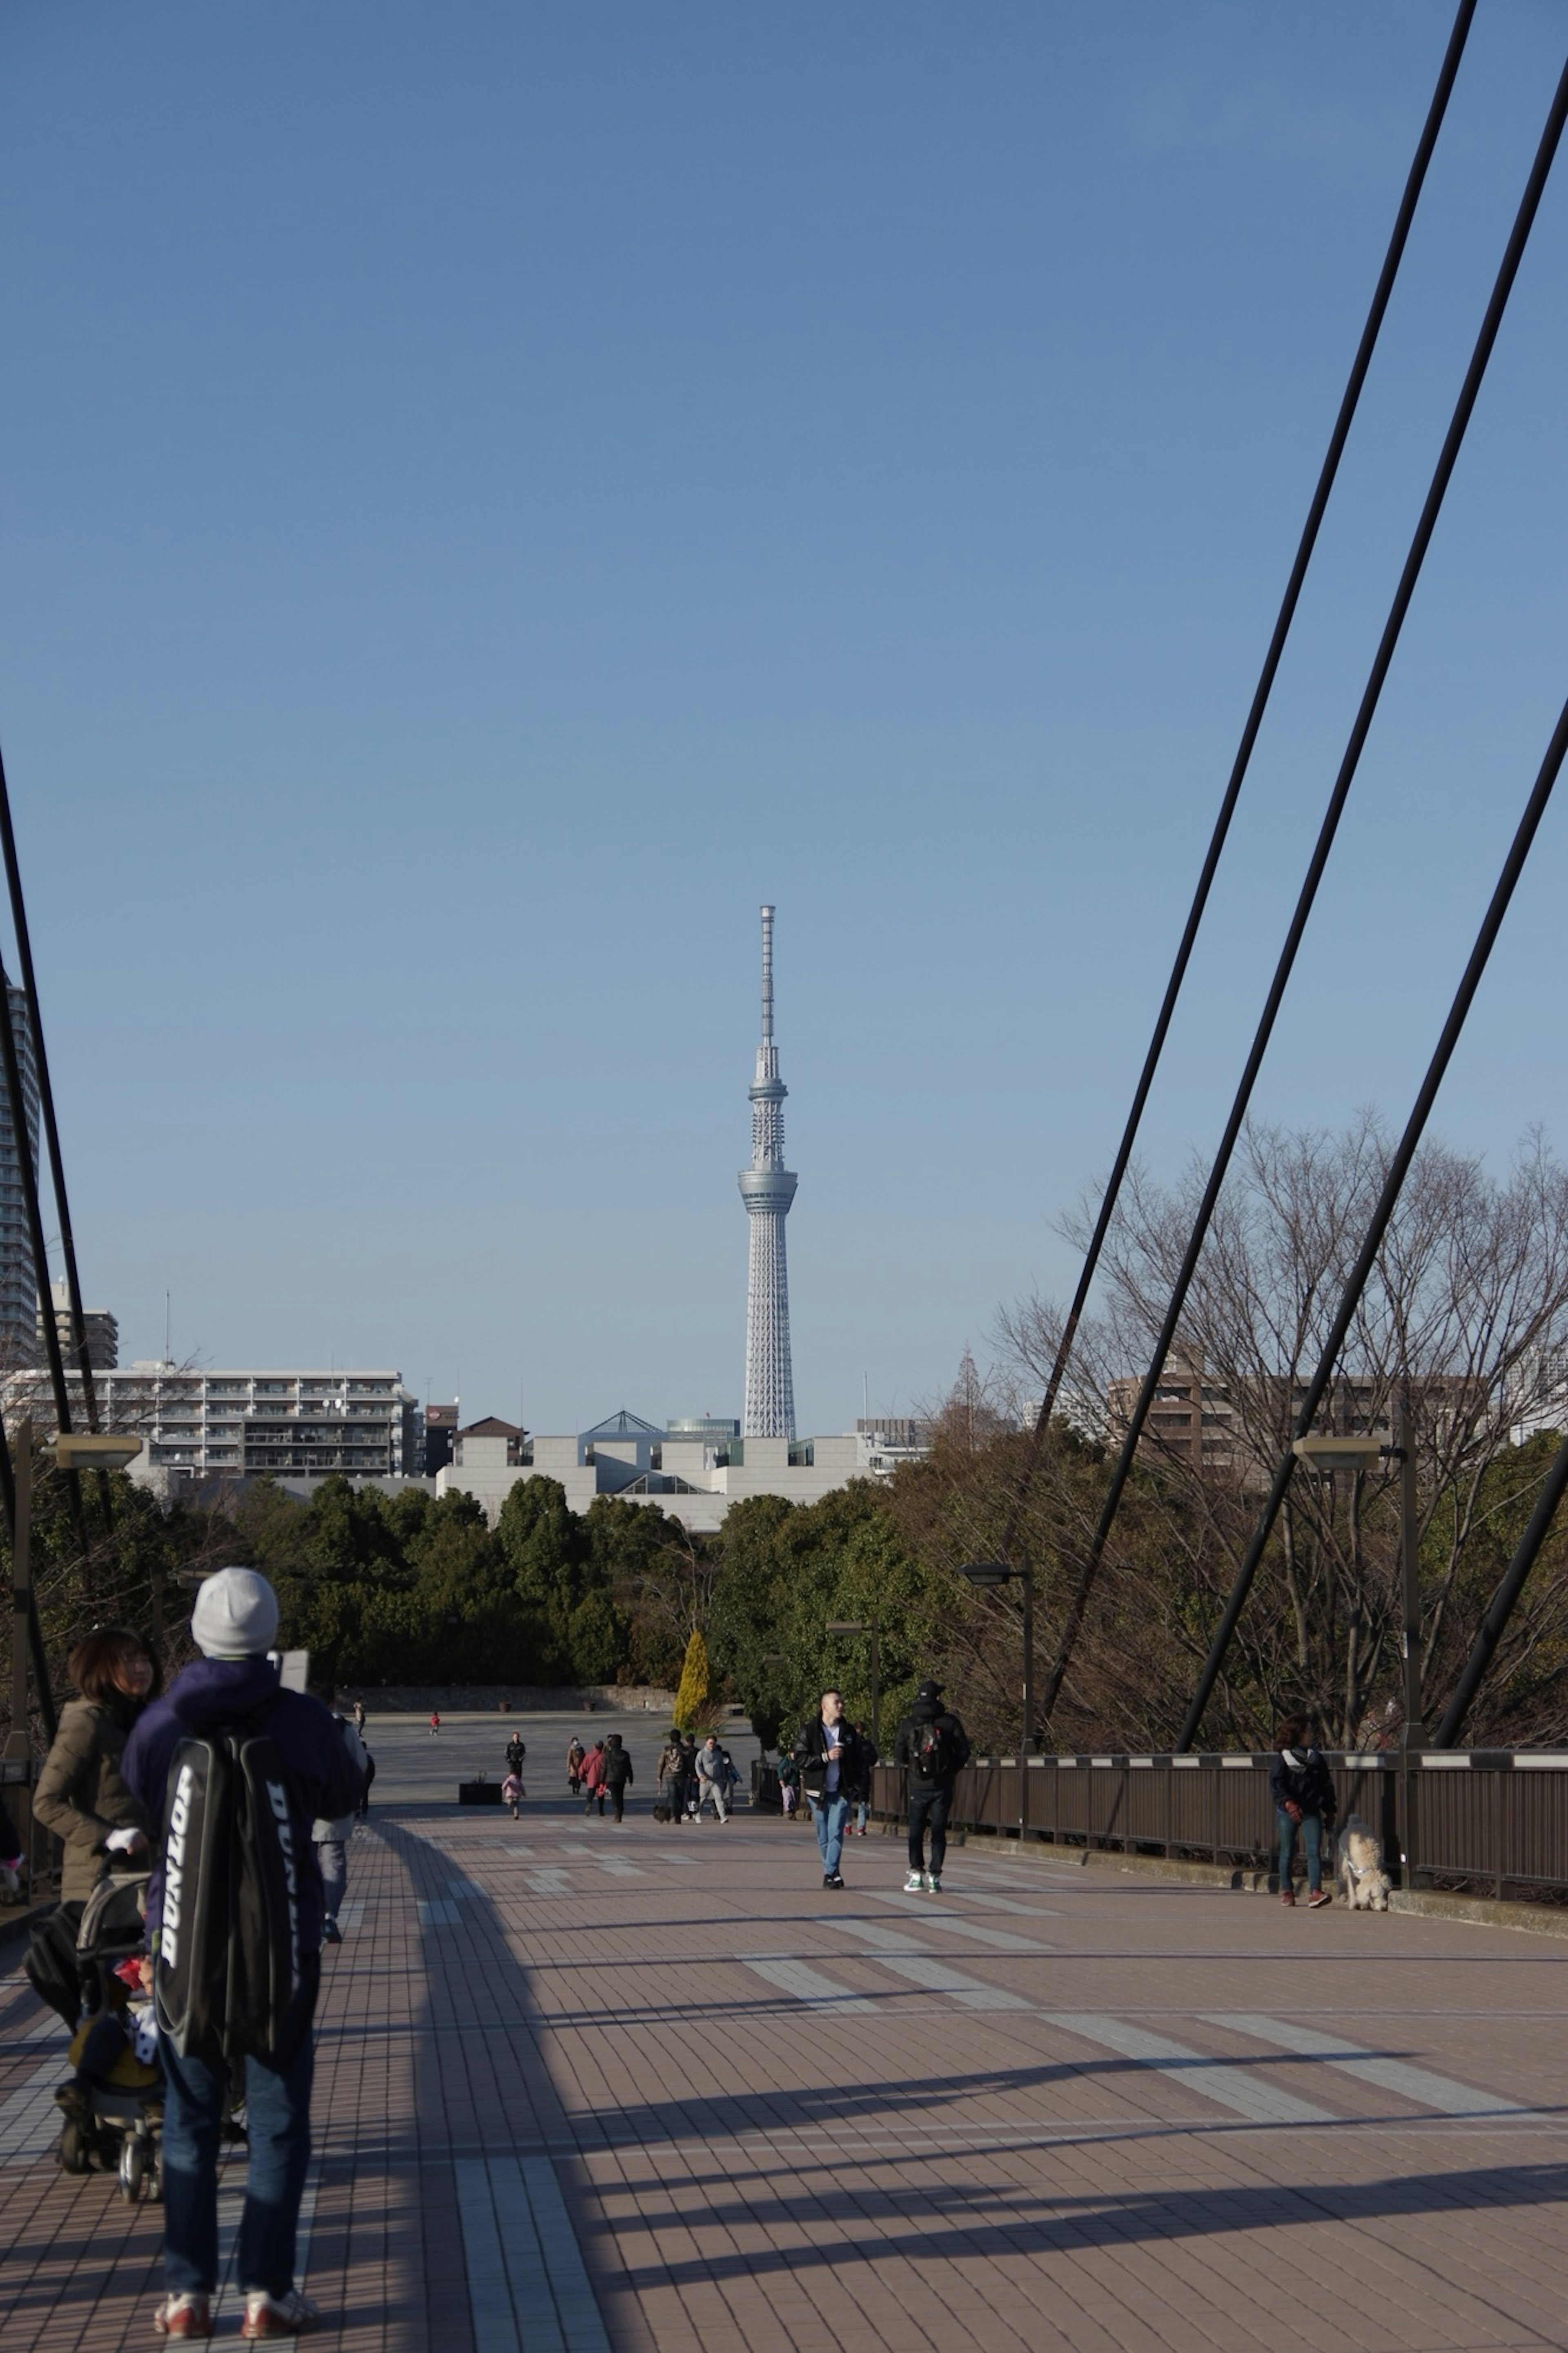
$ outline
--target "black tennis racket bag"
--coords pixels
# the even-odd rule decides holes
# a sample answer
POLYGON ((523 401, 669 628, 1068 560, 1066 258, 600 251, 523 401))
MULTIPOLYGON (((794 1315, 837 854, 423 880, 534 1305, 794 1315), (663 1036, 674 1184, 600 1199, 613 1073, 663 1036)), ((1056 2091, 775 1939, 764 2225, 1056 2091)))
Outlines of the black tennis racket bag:
POLYGON ((276 2066, 287 2065, 300 2046, 313 2007, 300 1949, 299 1858, 280 1756, 271 1737, 253 1719, 181 1740, 171 1763, 165 1806, 163 1894, 159 1947, 154 1966, 154 1998, 159 2025, 181 2054, 252 2054, 276 2066))

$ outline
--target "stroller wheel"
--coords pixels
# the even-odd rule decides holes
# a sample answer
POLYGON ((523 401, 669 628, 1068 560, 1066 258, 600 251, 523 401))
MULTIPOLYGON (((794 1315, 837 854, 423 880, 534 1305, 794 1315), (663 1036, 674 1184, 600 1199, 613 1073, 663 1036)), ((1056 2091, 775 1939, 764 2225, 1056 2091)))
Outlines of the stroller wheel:
POLYGON ((136 2203, 146 2192, 146 2147, 138 2134, 129 2133, 122 2143, 118 2166, 118 2183, 121 2197, 129 2203, 136 2203))
POLYGON ((63 2171, 74 2175, 85 2175, 89 2169, 90 2158, 85 2134, 79 2122, 75 2117, 68 2117, 62 2127, 58 2148, 58 2162, 63 2171))

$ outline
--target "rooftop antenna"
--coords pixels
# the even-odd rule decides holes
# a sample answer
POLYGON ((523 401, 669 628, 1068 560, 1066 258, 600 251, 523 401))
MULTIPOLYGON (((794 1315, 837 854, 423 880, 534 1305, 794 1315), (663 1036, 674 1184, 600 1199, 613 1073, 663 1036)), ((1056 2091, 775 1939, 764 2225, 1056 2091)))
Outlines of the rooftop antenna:
POLYGON ((867 1423, 870 1421, 868 1398, 868 1371, 864 1371, 863 1376, 863 1417, 867 1423))
POLYGON ((169 1290, 165 1290, 165 1323, 163 1360, 166 1366, 172 1364, 171 1339, 171 1302, 169 1290))

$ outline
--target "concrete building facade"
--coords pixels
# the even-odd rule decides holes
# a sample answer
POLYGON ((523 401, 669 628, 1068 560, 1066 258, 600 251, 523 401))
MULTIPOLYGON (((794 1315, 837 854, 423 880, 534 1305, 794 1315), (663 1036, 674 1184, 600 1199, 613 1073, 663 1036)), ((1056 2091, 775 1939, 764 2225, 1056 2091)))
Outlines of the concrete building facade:
POLYGON ((480 1503, 493 1525, 508 1493, 520 1481, 546 1476, 561 1484, 571 1508, 583 1514, 601 1494, 654 1504, 697 1533, 717 1531, 733 1503, 748 1495, 769 1494, 808 1504, 857 1478, 880 1475, 871 1462, 876 1442, 864 1434, 826 1436, 804 1440, 739 1434, 735 1424, 705 1418, 660 1428, 624 1410, 589 1430, 573 1435, 531 1435, 492 1419, 458 1432, 451 1463, 437 1474, 437 1493, 465 1493, 480 1503))
MULTIPOLYGON (((333 1474, 382 1478, 421 1474, 423 1468, 423 1419, 417 1400, 395 1370, 260 1370, 250 1368, 196 1370, 153 1361, 94 1375, 101 1427, 141 1433, 145 1446, 131 1474, 167 1492, 173 1479, 271 1475, 293 1481, 333 1474)), ((5 1417, 30 1411, 40 1425, 54 1426, 52 1394, 47 1372, 36 1369, 11 1376, 5 1387, 5 1417)), ((73 1419, 79 1412, 80 1376, 70 1376, 73 1419)))
MULTIPOLYGON (((117 1367, 119 1330, 116 1316, 106 1308, 83 1309, 83 1321, 89 1362, 95 1375, 117 1367)), ((66 1364, 75 1364, 75 1353, 68 1282, 62 1278, 49 1286, 49 1308, 53 1313, 58 1344, 66 1364)), ((45 1360, 47 1355, 46 1310, 41 1301, 37 1311, 36 1362, 45 1360)))

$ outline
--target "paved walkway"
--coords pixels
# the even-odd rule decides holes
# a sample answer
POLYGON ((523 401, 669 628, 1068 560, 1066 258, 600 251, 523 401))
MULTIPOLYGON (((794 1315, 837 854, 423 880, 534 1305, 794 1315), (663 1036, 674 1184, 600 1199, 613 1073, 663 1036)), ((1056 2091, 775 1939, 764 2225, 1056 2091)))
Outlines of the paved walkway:
MULTIPOLYGON (((539 1796, 555 1779, 531 1758, 526 1820, 419 1801, 455 1777, 456 1750, 419 1754, 401 1732, 390 1807, 353 1843, 345 1945, 327 1961, 307 2284, 332 2318, 322 2346, 403 2353, 784 2353, 1039 2348, 1118 2353, 1194 2348, 1515 2352, 1568 2346, 1568 2057, 1563 1946, 1555 1940, 1395 1915, 1288 1913, 1273 1902, 1019 1858, 955 1851, 942 1899, 904 1897, 900 1844, 877 1833, 847 1850, 843 1894, 824 1893, 810 1831, 772 1819, 661 1831, 641 1804, 620 1831, 539 1796)), ((123 2206, 107 2178, 67 2180, 51 2162, 58 2033, 40 2041, 37 2004, 16 1976, 0 1983, 0 2183, 7 2252, 0 2288, 5 2350, 151 2345, 159 2213, 123 2206)))

